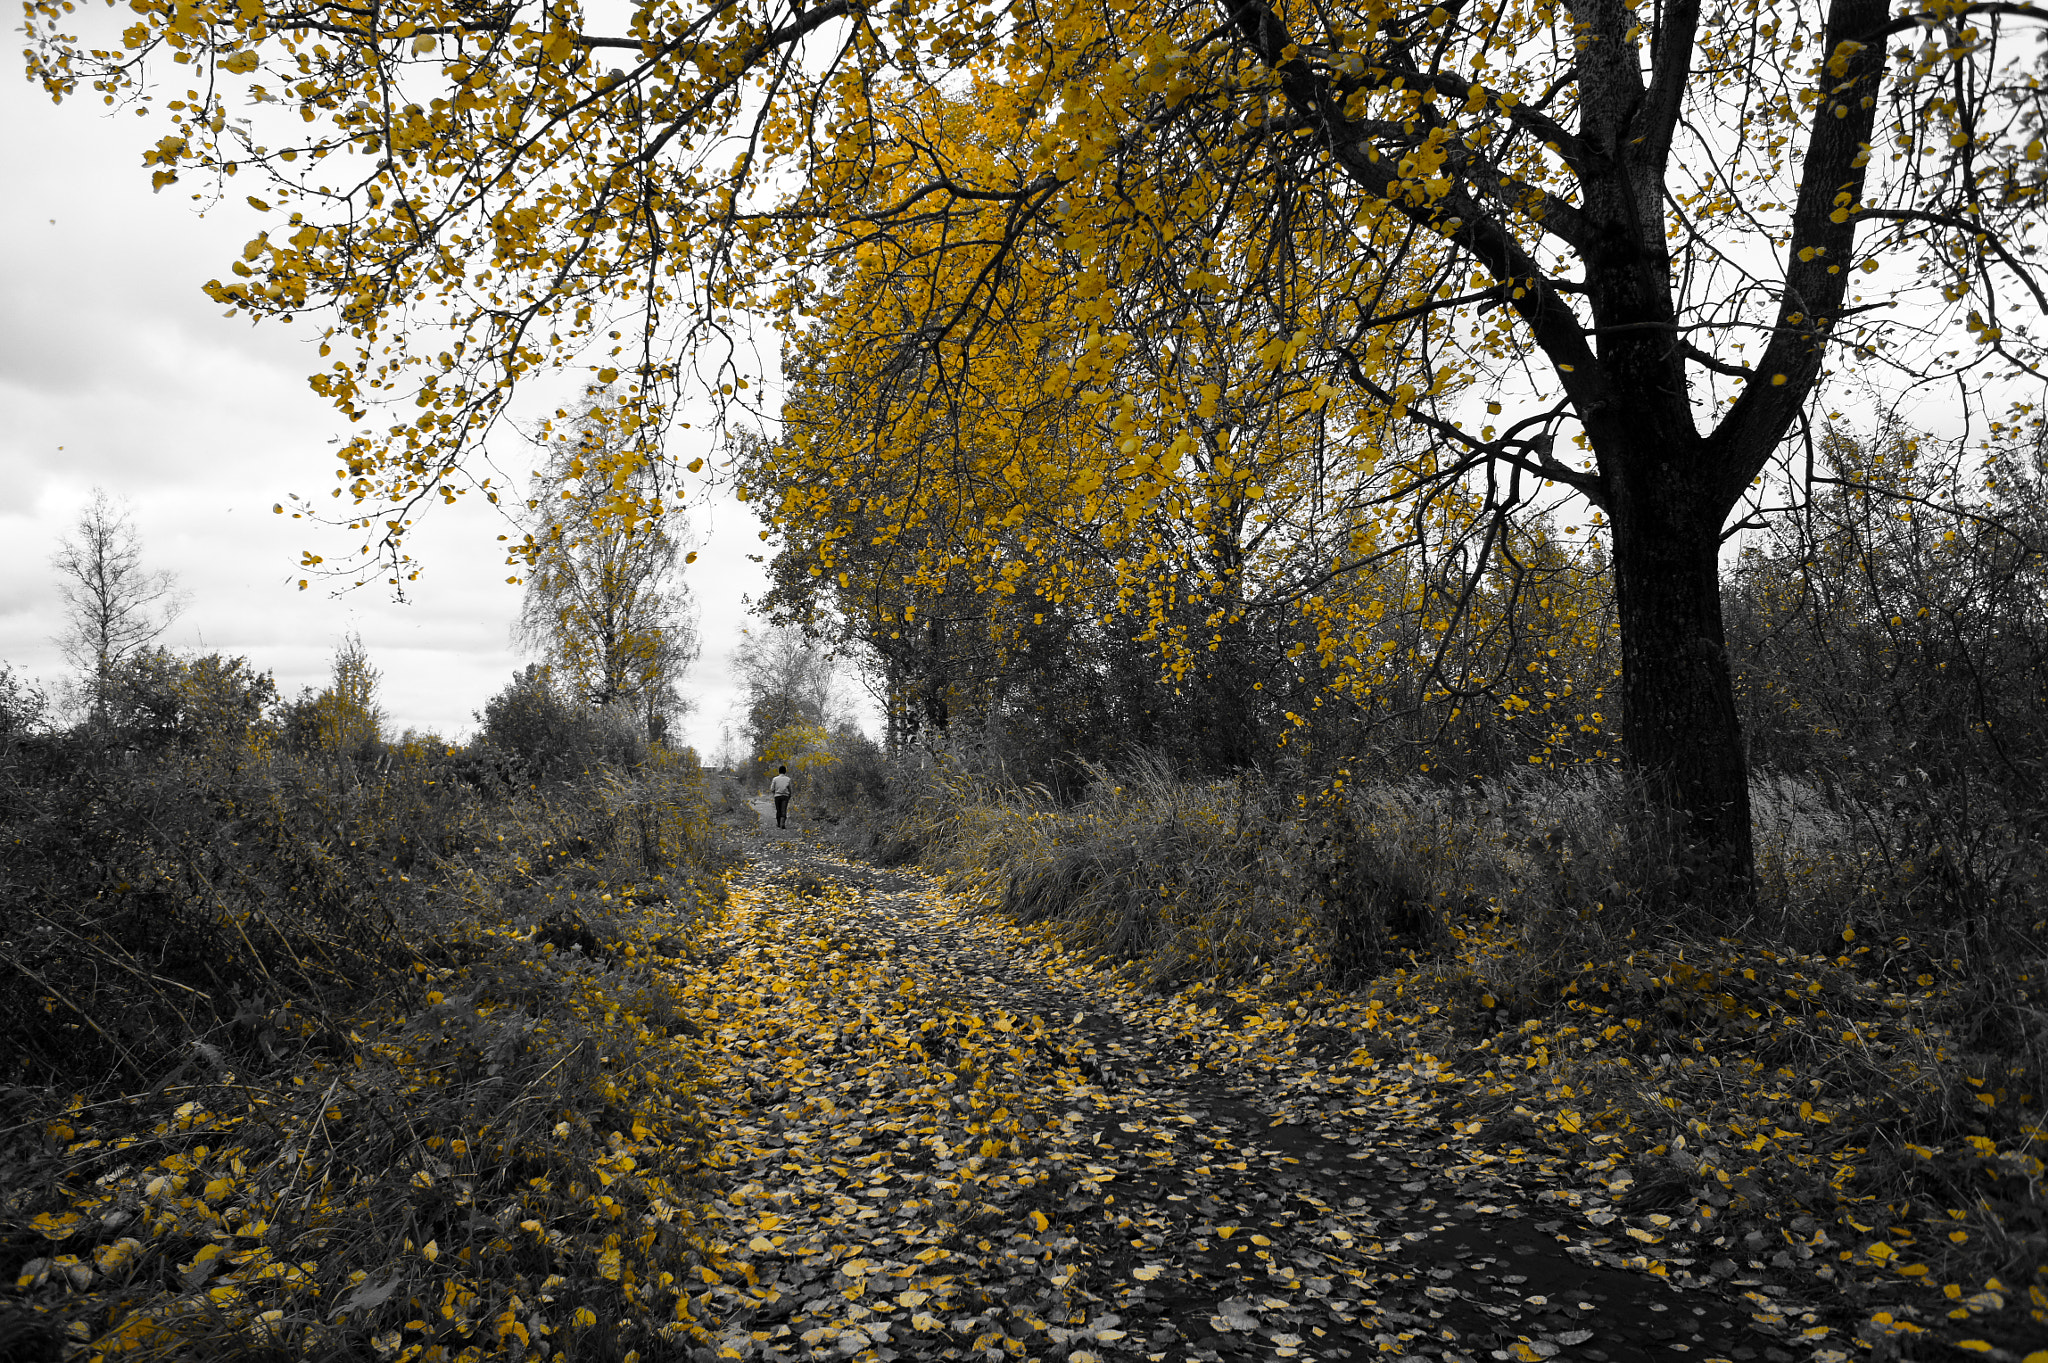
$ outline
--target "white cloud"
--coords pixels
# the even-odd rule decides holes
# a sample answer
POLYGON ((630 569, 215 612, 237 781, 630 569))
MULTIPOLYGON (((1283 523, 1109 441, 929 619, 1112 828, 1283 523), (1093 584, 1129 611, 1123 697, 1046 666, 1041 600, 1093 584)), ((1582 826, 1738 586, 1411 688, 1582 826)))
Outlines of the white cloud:
MULTIPOLYGON (((0 83, 0 182, 9 186, 0 219, 0 477, 0 660, 54 683, 65 670, 51 639, 62 627, 50 553, 97 484, 131 500, 149 566, 175 572, 191 603, 166 640, 172 646, 246 655, 290 693, 324 679, 333 646, 347 630, 359 630, 384 675, 384 706, 393 724, 457 735, 520 663, 508 640, 518 589, 507 585, 492 512, 481 504, 433 509, 413 544, 428 567, 403 605, 371 587, 341 597, 295 588, 301 548, 338 558, 351 546, 341 534, 270 512, 286 493, 323 494, 332 484, 329 444, 347 423, 307 389, 310 328, 229 320, 201 291, 252 234, 250 213, 233 207, 200 218, 189 198, 151 194, 139 154, 151 122, 102 116, 86 99, 56 109, 24 82, 0 83)), ((701 610, 704 658, 683 688, 700 700, 686 734, 707 755, 736 694, 723 663, 748 618, 743 597, 765 590, 756 520, 744 505, 713 497, 695 512, 700 557, 688 578, 701 610)))

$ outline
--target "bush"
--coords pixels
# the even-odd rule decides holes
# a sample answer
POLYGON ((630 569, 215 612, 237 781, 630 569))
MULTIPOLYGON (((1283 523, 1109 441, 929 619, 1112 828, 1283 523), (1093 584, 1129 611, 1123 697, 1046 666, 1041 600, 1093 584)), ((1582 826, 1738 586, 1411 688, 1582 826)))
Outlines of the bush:
POLYGON ((47 695, 5 663, 0 663, 0 749, 18 740, 42 733, 50 715, 47 695))
POLYGON ((887 810, 890 799, 889 765, 878 743, 848 725, 827 735, 816 760, 797 767, 799 817, 839 821, 843 818, 887 810))
POLYGON ((147 673, 177 705, 148 708, 162 741, 110 743, 108 726, 10 740, 0 755, 0 898, 0 1028, 7 1036, 0 1251, 29 1313, 76 1326, 95 1347, 155 1357, 375 1357, 400 1336, 460 1352, 471 1340, 545 1328, 591 1359, 703 1342, 677 1314, 675 1294, 626 1293, 702 1258, 692 1178, 704 1142, 693 1026, 670 972, 721 903, 734 849, 712 825, 695 757, 656 749, 637 763, 531 789, 472 779, 499 758, 422 739, 362 761, 293 748, 235 706, 187 709, 180 690, 195 670, 183 663, 147 673), (609 1238, 622 1216, 636 1231, 624 1246, 609 1238))
POLYGON ((883 846, 917 846, 926 864, 947 873, 956 888, 971 890, 1026 921, 1049 921, 1068 942, 1117 958, 1142 959, 1157 982, 1212 971, 1239 973, 1302 938, 1313 927, 1320 904, 1319 885, 1291 871, 1304 841, 1294 820, 1276 816, 1273 799, 1253 777, 1178 782, 1160 758, 1114 773, 1090 765, 1084 797, 1062 807, 1044 787, 1008 788, 942 758, 920 772, 883 846))
POLYGON ((571 781, 604 767, 628 768, 641 764, 648 748, 636 722, 627 714, 592 710, 563 696, 544 667, 530 664, 478 713, 483 744, 512 760, 515 775, 534 785, 571 781))
MULTIPOLYGON (((397 1011, 377 1007, 347 1016, 349 1044, 338 1052, 314 1021, 289 1008, 251 1019, 276 1062, 206 1049, 168 1091, 73 1103, 43 1116, 41 1150, 14 1175, 0 1242, 28 1303, 52 1301, 97 1349, 161 1357, 368 1357, 391 1353, 398 1338, 450 1355, 508 1334, 578 1340, 578 1357, 620 1358, 631 1345, 689 1344, 671 1293, 631 1292, 623 1284, 655 1284, 703 1255, 692 1181, 708 1135, 693 1095, 700 1078, 694 1052, 669 1040, 687 1031, 685 1000, 662 972, 612 968, 488 927, 448 941, 449 966, 418 966, 397 1011)), ((650 967, 659 961, 645 935, 606 948, 650 967)))

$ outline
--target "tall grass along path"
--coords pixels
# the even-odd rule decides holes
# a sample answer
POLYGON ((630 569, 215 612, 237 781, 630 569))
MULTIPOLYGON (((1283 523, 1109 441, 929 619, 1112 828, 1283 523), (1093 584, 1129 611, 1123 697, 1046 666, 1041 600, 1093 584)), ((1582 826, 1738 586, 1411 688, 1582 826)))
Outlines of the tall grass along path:
POLYGON ((1462 1137, 1438 1113, 1450 1072, 1433 1058, 1353 1049, 1348 1035, 1276 1055, 1217 1044, 1164 1004, 949 895, 928 878, 846 862, 799 838, 765 838, 736 884, 727 922, 710 943, 714 1002, 703 1014, 723 1076, 712 1113, 724 1137, 713 1206, 722 1227, 694 1309, 726 1357, 1150 1359, 1354 1358, 1667 1360, 1811 1358, 1830 1332, 1815 1313, 1758 1280, 1723 1285, 1690 1263, 1613 1253, 1605 1188, 1569 1186, 1535 1158, 1462 1137))

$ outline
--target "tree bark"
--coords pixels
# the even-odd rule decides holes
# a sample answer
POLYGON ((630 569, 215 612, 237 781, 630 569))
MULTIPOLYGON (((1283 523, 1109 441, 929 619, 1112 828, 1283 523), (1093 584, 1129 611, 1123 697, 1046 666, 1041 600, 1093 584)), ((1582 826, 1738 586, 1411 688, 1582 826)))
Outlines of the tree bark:
POLYGON ((1746 897, 1754 872, 1746 756, 1734 696, 1722 617, 1718 559, 1723 509, 1719 499, 1673 489, 1673 480, 1683 481, 1664 460, 1654 457, 1616 462, 1627 466, 1661 465, 1639 490, 1628 477, 1615 478, 1610 504, 1614 581, 1622 659, 1623 739, 1631 767, 1648 788, 1653 804, 1676 820, 1671 833, 1703 863, 1703 895, 1746 897))
POLYGON ((950 722, 949 693, 951 688, 950 671, 945 653, 947 645, 942 618, 935 616, 928 626, 929 650, 927 668, 923 683, 923 700, 926 726, 934 733, 944 735, 950 722))

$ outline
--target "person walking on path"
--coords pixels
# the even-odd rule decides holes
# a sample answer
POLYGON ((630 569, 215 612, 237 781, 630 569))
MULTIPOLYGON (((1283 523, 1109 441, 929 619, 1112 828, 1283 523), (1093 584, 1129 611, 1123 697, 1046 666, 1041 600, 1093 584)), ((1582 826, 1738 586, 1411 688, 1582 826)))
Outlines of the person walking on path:
POLYGON ((771 781, 770 791, 774 801, 776 824, 778 828, 787 828, 787 811, 793 783, 785 765, 778 768, 778 773, 771 781))

